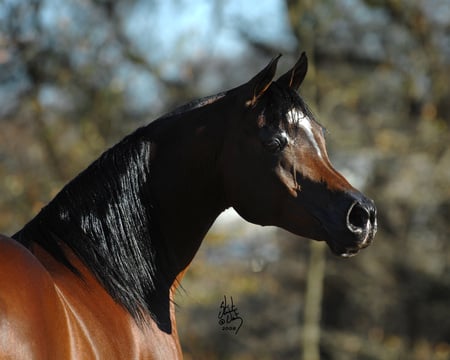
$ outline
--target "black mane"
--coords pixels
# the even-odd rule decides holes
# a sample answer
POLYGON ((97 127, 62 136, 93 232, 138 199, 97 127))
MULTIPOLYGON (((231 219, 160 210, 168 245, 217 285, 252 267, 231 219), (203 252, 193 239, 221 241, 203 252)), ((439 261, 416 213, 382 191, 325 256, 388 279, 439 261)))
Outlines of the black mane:
POLYGON ((152 200, 152 195, 149 191, 151 145, 151 131, 150 127, 141 128, 107 151, 84 171, 64 187, 58 195, 31 221, 13 237, 27 247, 31 247, 32 242, 36 242, 73 271, 79 273, 65 256, 61 244, 67 245, 94 274, 112 297, 126 308, 135 319, 141 318, 142 313, 152 313, 151 303, 158 287, 169 287, 160 270, 161 258, 165 258, 164 247, 156 229, 152 228, 154 214, 152 200))
POLYGON ((227 95, 227 92, 222 92, 217 94, 193 100, 185 104, 178 107, 174 110, 162 116, 160 119, 163 119, 175 116, 176 115, 183 114, 189 111, 197 109, 208 105, 213 103, 227 95))

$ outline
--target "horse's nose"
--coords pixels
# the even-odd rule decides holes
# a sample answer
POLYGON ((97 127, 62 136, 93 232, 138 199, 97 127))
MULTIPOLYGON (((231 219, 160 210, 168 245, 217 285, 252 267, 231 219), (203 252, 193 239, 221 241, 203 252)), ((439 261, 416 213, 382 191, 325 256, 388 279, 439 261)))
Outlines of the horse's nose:
POLYGON ((353 203, 350 207, 347 214, 347 227, 357 238, 361 247, 368 246, 372 240, 375 234, 377 225, 376 222, 376 209, 373 201, 366 198, 360 198, 353 203))

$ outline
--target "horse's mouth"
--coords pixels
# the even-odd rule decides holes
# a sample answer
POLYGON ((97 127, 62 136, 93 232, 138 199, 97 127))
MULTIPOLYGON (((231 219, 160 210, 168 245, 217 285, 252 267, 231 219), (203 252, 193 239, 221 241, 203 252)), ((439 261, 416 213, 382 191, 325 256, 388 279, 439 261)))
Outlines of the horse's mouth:
POLYGON ((346 251, 339 254, 338 255, 344 258, 349 258, 355 256, 359 253, 360 249, 347 249, 346 251))
POLYGON ((326 241, 331 250, 334 254, 345 258, 349 258, 354 256, 358 254, 361 250, 369 246, 372 242, 374 238, 376 231, 376 226, 374 227, 370 227, 363 233, 359 235, 358 239, 354 240, 351 244, 342 243, 339 239, 334 241, 326 241))
POLYGON ((354 247, 347 247, 341 246, 335 243, 332 243, 327 241, 328 246, 333 254, 344 258, 348 258, 352 257, 356 255, 360 252, 361 248, 356 246, 354 247))

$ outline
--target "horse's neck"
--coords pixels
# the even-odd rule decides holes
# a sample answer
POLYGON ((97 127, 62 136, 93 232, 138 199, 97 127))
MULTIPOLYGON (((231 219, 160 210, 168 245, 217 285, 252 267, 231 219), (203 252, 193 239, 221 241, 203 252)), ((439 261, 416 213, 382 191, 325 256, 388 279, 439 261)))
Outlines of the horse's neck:
POLYGON ((155 139, 154 145, 156 154, 151 166, 151 170, 153 175, 151 183, 152 191, 159 214, 159 225, 161 233, 176 262, 176 267, 181 273, 191 261, 198 249, 206 233, 216 218, 226 207, 221 176, 220 167, 218 163, 222 147, 224 132, 223 128, 225 120, 208 116, 209 112, 205 111, 197 117, 194 116, 180 119, 180 126, 176 126, 177 131, 169 136, 164 136, 164 140, 155 139))

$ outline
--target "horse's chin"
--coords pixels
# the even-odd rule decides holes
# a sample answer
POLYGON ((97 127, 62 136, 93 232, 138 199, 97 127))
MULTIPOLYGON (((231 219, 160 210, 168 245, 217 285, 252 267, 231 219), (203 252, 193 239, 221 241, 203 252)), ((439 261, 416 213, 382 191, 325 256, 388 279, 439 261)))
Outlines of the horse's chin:
POLYGON ((349 258, 355 256, 359 253, 360 249, 346 249, 345 251, 341 252, 334 252, 335 255, 345 258, 349 258))
POLYGON ((357 246, 359 245, 351 246, 346 246, 340 245, 332 241, 326 241, 327 244, 333 254, 339 256, 343 258, 349 258, 357 255, 360 251, 361 250, 367 246, 357 246))

